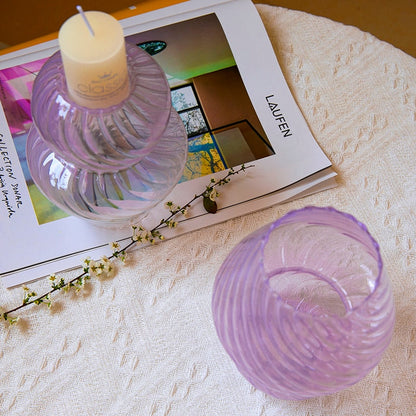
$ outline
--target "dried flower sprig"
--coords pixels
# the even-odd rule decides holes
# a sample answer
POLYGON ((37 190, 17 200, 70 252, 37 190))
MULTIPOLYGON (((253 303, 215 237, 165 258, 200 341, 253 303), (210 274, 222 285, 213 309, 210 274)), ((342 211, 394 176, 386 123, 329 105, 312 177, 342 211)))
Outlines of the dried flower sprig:
POLYGON ((51 290, 39 295, 28 287, 23 285, 24 294, 22 303, 16 307, 4 312, 0 312, 0 318, 11 324, 15 324, 19 321, 19 317, 10 315, 30 305, 45 305, 50 309, 52 305, 51 295, 55 292, 63 290, 65 293, 73 288, 77 292, 81 290, 89 280, 110 275, 115 271, 115 259, 123 263, 126 261, 128 250, 137 244, 155 244, 156 242, 164 240, 164 236, 160 233, 160 228, 164 227, 173 228, 177 227, 178 223, 175 219, 180 215, 187 217, 189 208, 197 200, 202 198, 205 210, 210 213, 216 213, 218 208, 216 202, 216 198, 220 195, 217 188, 230 182, 231 177, 254 166, 255 165, 246 166, 243 164, 236 170, 231 168, 223 178, 217 179, 212 178, 210 182, 206 187, 204 191, 195 195, 192 199, 182 206, 176 205, 170 201, 166 202, 165 206, 169 211, 169 216, 165 219, 161 219, 159 223, 149 231, 139 225, 132 225, 132 234, 129 242, 122 248, 118 242, 109 243, 112 253, 109 257, 105 256, 98 260, 93 260, 89 257, 85 259, 82 265, 82 272, 75 277, 67 281, 62 278, 58 278, 55 274, 49 276, 51 290))

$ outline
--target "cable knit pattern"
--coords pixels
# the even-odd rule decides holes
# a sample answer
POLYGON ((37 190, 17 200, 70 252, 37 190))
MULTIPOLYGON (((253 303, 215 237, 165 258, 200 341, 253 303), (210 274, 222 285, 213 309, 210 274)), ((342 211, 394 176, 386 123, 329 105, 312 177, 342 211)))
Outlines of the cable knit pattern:
MULTIPOLYGON (((64 416, 103 415, 200 416, 349 415, 383 416, 416 415, 416 276, 416 62, 414 58, 360 30, 304 13, 259 4, 259 10, 288 83, 316 139, 332 161, 340 177, 337 188, 197 231, 133 253, 127 265, 119 270, 116 277, 96 282, 79 295, 58 295, 53 313, 41 307, 26 310, 21 326, 0 329, 0 414, 10 416, 54 414, 64 416), (253 388, 239 373, 219 342, 212 322, 211 299, 214 277, 225 256, 244 236, 291 210, 306 205, 331 206, 350 213, 366 224, 380 244, 386 267, 392 282, 397 311, 397 321, 392 342, 379 365, 361 382, 337 394, 304 401, 277 400, 253 388)), ((0 304, 7 307, 21 301, 22 291, 0 288, 0 304)), ((46 282, 37 282, 32 288, 41 291, 46 282)))

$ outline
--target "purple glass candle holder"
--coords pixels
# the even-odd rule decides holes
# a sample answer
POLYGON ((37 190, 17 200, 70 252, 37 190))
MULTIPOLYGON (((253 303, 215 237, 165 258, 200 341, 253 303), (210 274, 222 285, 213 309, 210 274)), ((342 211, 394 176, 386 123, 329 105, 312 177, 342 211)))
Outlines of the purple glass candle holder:
POLYGON ((248 236, 233 249, 222 265, 215 279, 212 304, 214 322, 220 341, 244 377, 257 388, 279 399, 304 399, 337 392, 359 381, 379 362, 392 337, 395 313, 391 288, 381 257, 379 247, 364 225, 351 216, 331 208, 306 207, 289 213, 275 222, 260 229, 248 236))
POLYGON ((108 222, 129 222, 164 199, 178 182, 181 177, 187 156, 187 135, 182 121, 171 105, 170 89, 163 71, 153 58, 139 47, 126 43, 130 89, 130 95, 118 105, 100 109, 91 109, 78 105, 69 97, 60 53, 56 52, 44 65, 34 83, 31 103, 33 124, 29 132, 26 149, 28 165, 34 182, 47 198, 66 212, 87 219, 108 222))

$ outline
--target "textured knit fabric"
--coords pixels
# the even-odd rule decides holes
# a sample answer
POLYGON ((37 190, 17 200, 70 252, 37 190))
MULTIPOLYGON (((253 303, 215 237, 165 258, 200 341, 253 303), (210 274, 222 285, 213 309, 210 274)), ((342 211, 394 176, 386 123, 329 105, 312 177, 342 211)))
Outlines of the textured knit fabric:
MULTIPOLYGON (((84 415, 221 416, 319 416, 358 415, 375 416, 416 415, 416 66, 414 58, 360 30, 301 12, 260 5, 259 10, 288 83, 317 141, 333 163, 339 175, 339 186, 334 189, 238 218, 134 252, 114 277, 91 283, 81 294, 58 294, 51 312, 44 308, 31 308, 22 313, 22 321, 15 327, 0 326, 0 414, 5 416, 36 415, 80 416, 84 415), (242 377, 218 340, 211 316, 211 294, 216 271, 230 250, 246 235, 293 209, 308 205, 331 206, 354 215, 366 225, 378 242, 392 283, 397 311, 397 321, 392 342, 379 365, 357 384, 335 395, 301 401, 278 400, 255 389, 242 377)), ((6 308, 21 302, 21 289, 6 290, 0 287, 0 305, 6 308)), ((48 282, 40 281, 30 286, 41 292, 48 282)))

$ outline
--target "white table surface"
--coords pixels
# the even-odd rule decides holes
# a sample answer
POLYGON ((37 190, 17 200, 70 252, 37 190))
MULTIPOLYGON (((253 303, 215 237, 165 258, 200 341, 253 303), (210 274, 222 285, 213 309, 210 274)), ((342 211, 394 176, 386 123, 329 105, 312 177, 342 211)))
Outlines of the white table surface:
MULTIPOLYGON (((260 5, 259 10, 289 85, 316 139, 332 161, 340 178, 338 187, 291 203, 277 206, 214 226, 135 252, 114 278, 95 282, 82 295, 58 294, 52 314, 44 308, 33 308, 22 313, 22 322, 15 327, 0 326, 0 415, 150 415, 154 416, 191 415, 223 416, 320 415, 410 415, 416 415, 416 60, 401 51, 355 28, 301 12, 260 5), (216 272, 227 254, 244 236, 291 210, 306 205, 331 206, 350 213, 366 224, 380 244, 384 261, 392 282, 397 312, 397 321, 392 342, 379 365, 365 378, 351 388, 330 396, 302 401, 284 401, 268 396, 252 387, 239 373, 218 340, 211 316, 211 293, 216 272)), ((7 290, 0 287, 0 305, 7 307, 21 302, 21 289, 7 290)), ((48 283, 38 281, 32 288, 41 291, 48 283)))

